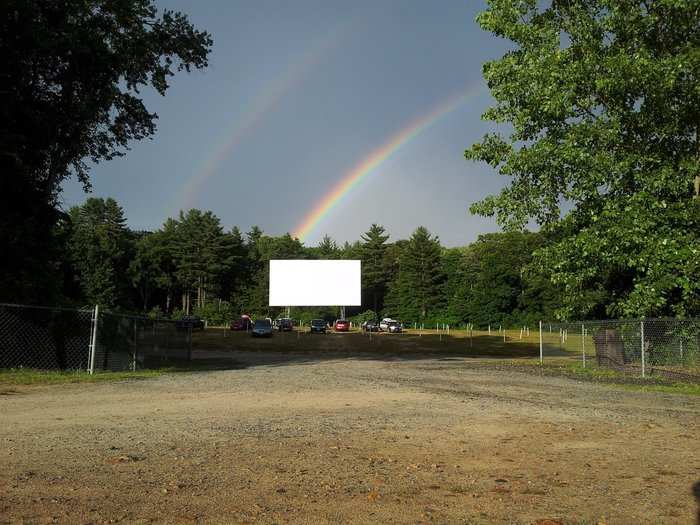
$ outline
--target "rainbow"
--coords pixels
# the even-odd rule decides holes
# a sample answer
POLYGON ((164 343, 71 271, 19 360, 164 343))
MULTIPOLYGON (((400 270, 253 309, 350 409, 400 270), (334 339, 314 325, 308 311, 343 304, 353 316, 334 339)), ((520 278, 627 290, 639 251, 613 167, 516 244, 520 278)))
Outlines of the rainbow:
POLYGON ((427 113, 417 118, 391 137, 362 160, 352 167, 331 190, 326 193, 298 225, 294 231, 293 236, 303 241, 334 208, 345 197, 365 179, 370 173, 374 172, 390 157, 409 141, 427 129, 442 117, 456 109, 475 92, 475 88, 469 88, 464 92, 451 96, 434 107, 427 113))
POLYGON ((236 126, 229 133, 228 137, 206 158, 201 167, 184 185, 178 196, 178 206, 185 209, 192 207, 196 196, 207 181, 217 173, 221 164, 234 153, 245 137, 252 133, 265 118, 277 105, 284 95, 300 84, 310 71, 320 64, 338 45, 345 36, 350 33, 356 19, 352 18, 334 27, 322 38, 316 40, 314 44, 296 60, 291 63, 278 78, 259 93, 248 106, 246 111, 238 121, 236 126))

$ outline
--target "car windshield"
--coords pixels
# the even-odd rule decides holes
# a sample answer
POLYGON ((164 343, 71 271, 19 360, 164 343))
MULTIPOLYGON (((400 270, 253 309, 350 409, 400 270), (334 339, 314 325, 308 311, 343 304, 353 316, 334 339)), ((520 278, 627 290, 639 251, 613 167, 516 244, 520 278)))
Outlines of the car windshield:
POLYGON ((266 320, 256 320, 254 326, 257 328, 262 328, 269 327, 271 326, 270 321, 266 320))
POLYGON ((341 323, 344 324, 348 323, 348 321, 343 319, 339 320, 338 319, 337 323, 341 323))
POLYGON ((325 321, 321 319, 315 319, 311 321, 312 326, 325 326, 325 321))

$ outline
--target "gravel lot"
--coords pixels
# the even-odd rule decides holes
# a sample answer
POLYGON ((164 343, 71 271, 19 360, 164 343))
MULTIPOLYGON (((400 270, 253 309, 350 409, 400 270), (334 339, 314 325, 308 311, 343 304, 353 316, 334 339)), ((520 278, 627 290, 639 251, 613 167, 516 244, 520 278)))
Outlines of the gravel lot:
POLYGON ((699 508, 692 489, 700 479, 700 401, 697 397, 641 392, 514 371, 494 370, 471 358, 316 358, 309 354, 221 351, 219 357, 232 356, 240 365, 237 369, 194 373, 174 373, 151 380, 0 389, 0 523, 105 523, 110 522, 205 523, 694 523, 699 508))

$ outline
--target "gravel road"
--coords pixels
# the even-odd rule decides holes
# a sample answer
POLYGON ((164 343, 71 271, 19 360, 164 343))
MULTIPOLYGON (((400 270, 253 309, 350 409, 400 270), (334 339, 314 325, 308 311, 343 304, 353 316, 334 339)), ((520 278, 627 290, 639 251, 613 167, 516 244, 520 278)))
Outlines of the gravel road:
POLYGON ((0 523, 430 523, 550 523, 693 523, 699 510, 692 488, 700 479, 700 400, 696 397, 636 391, 515 371, 496 370, 469 358, 341 358, 321 360, 308 355, 255 352, 224 353, 238 362, 237 369, 191 373, 173 373, 154 379, 93 384, 0 388, 0 523))

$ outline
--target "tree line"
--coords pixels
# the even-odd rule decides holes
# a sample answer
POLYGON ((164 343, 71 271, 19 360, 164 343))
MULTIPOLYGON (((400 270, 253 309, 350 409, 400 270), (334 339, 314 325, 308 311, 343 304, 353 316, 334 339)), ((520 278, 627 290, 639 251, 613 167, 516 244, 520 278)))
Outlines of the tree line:
MULTIPOLYGON (((569 298, 566 287, 555 279, 555 272, 541 263, 541 257, 560 242, 562 233, 518 231, 482 234, 473 243, 459 247, 442 247, 439 237, 420 225, 408 239, 393 239, 383 226, 374 223, 356 241, 339 244, 327 235, 315 246, 308 246, 289 234, 270 236, 257 226, 244 233, 236 226, 226 229, 214 212, 191 209, 167 220, 155 231, 130 230, 122 209, 114 199, 90 198, 82 205, 69 208, 51 234, 51 251, 36 255, 48 260, 53 270, 40 292, 30 285, 22 298, 12 290, 0 289, 0 301, 83 306, 98 304, 107 309, 153 316, 177 317, 189 314, 198 315, 215 324, 225 324, 243 313, 274 318, 285 313, 282 308, 268 306, 270 259, 360 259, 362 263, 362 306, 345 308, 349 317, 362 320, 389 316, 406 322, 429 323, 442 322, 457 326, 471 323, 481 328, 495 323, 512 326, 535 323, 539 320, 609 318, 616 302, 626 298, 615 296, 615 283, 620 281, 619 271, 598 274, 603 286, 569 298)), ((307 319, 320 316, 332 319, 339 315, 338 307, 318 308, 293 308, 294 318, 307 319)), ((698 313, 692 303, 685 306, 693 315, 698 313)))
MULTIPOLYGON (((348 315, 366 318, 388 316, 410 322, 464 324, 468 322, 484 326, 489 323, 519 324, 553 317, 559 305, 560 290, 544 277, 531 272, 532 252, 545 243, 542 234, 527 232, 485 234, 468 246, 453 248, 442 247, 438 236, 419 226, 408 239, 393 240, 381 225, 373 224, 357 241, 340 245, 326 235, 317 246, 306 246, 292 235, 270 236, 255 225, 245 234, 237 227, 226 230, 213 212, 193 209, 168 219, 156 231, 134 231, 129 228, 122 209, 114 199, 88 198, 84 204, 69 209, 56 229, 54 237, 56 259, 53 286, 27 300, 32 303, 85 305, 100 304, 103 308, 157 316, 201 315, 216 324, 227 322, 243 313, 275 317, 284 313, 282 309, 268 306, 269 264, 270 259, 360 259, 362 263, 362 307, 347 308, 348 315)), ((320 316, 332 318, 338 315, 337 307, 321 308, 294 308, 293 316, 300 318, 320 316)))

